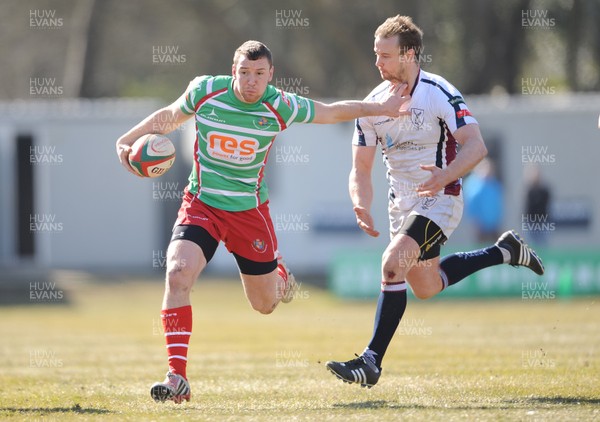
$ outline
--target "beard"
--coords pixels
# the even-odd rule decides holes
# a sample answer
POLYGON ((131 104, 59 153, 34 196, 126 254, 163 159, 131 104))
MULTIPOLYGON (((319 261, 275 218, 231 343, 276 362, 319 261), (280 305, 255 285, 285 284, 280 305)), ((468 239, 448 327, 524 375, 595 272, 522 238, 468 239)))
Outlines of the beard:
POLYGON ((392 84, 396 84, 400 83, 407 82, 406 77, 399 72, 395 73, 391 73, 386 71, 381 71, 380 69, 380 74, 383 80, 391 82, 392 84))

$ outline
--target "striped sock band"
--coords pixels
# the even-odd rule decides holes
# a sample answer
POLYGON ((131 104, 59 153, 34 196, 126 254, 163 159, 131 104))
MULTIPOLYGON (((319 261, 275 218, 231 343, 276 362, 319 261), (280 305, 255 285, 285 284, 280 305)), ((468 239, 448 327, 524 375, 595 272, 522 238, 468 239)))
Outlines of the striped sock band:
POLYGON ((405 291, 407 290, 407 286, 405 281, 395 282, 390 282, 382 281, 381 284, 381 291, 384 292, 396 292, 405 291))
POLYGON ((187 379, 186 372, 188 347, 190 338, 192 331, 192 307, 188 305, 183 307, 161 310, 161 317, 165 338, 170 372, 180 375, 187 379))
POLYGON ((446 274, 442 268, 439 268, 439 272, 442 282, 442 290, 445 290, 448 286, 448 278, 446 274))

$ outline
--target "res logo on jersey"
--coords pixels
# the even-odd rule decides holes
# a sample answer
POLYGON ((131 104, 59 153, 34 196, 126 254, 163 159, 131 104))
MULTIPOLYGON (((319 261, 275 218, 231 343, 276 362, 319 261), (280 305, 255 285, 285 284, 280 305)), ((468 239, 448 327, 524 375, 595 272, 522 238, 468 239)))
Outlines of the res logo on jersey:
POLYGON ((207 150, 209 155, 213 158, 227 161, 233 163, 251 163, 256 157, 256 152, 259 146, 258 140, 251 138, 230 134, 226 134, 212 131, 207 134, 207 150))

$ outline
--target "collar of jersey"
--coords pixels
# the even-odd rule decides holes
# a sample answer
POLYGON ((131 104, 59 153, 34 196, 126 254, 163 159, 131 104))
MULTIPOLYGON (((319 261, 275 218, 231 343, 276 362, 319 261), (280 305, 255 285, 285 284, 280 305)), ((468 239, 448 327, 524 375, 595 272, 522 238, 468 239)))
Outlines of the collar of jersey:
POLYGON ((421 69, 419 67, 419 71, 416 78, 412 89, 409 95, 411 96, 413 95, 420 80, 421 73, 421 69))

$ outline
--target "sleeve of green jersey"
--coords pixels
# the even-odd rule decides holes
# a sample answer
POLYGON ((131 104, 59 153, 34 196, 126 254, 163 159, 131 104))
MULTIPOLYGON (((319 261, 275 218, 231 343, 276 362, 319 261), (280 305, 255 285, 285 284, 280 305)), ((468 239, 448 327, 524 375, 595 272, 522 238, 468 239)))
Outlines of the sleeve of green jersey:
POLYGON ((296 109, 296 113, 293 118, 293 122, 298 123, 311 123, 314 118, 314 104, 313 100, 291 93, 286 93, 286 95, 293 96, 295 99, 296 109))
POLYGON ((206 95, 207 87, 206 80, 211 77, 207 75, 197 77, 190 82, 180 102, 179 106, 182 112, 188 115, 194 114, 197 103, 206 95))

